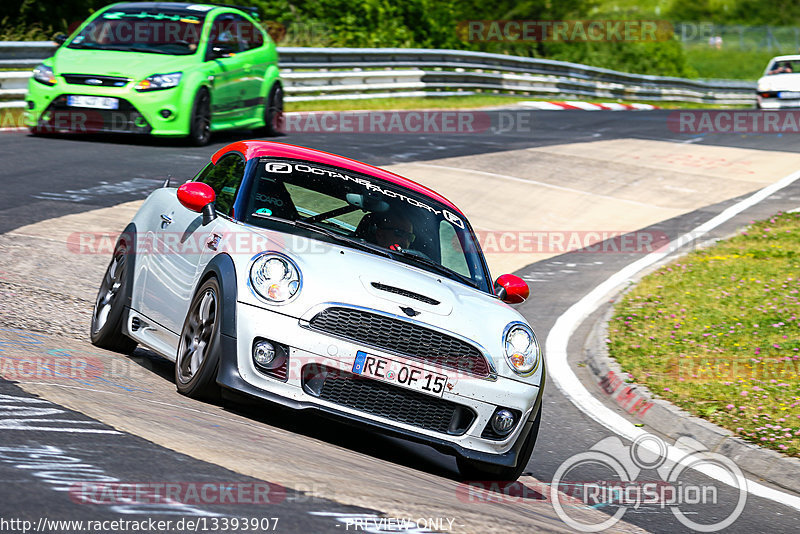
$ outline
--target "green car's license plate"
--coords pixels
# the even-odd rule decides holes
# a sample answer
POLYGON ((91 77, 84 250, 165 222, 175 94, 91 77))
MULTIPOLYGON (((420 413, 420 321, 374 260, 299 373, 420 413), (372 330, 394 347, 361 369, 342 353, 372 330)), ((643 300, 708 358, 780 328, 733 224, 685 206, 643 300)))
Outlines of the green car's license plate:
POLYGON ((67 97, 67 105, 71 107, 77 107, 112 110, 119 108, 119 100, 116 98, 78 95, 71 95, 67 97))

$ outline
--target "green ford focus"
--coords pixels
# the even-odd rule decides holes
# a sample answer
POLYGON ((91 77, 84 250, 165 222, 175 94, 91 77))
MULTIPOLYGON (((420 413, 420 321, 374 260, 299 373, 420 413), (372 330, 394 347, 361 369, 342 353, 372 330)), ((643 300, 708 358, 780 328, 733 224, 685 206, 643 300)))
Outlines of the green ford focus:
POLYGON ((99 11, 84 22, 58 49, 53 56, 35 68, 28 87, 26 123, 33 133, 92 132, 124 132, 188 138, 194 144, 205 145, 213 131, 234 128, 262 129, 265 134, 273 135, 281 131, 283 116, 283 92, 278 69, 278 58, 275 43, 250 14, 234 7, 204 4, 140 2, 114 4, 99 11))

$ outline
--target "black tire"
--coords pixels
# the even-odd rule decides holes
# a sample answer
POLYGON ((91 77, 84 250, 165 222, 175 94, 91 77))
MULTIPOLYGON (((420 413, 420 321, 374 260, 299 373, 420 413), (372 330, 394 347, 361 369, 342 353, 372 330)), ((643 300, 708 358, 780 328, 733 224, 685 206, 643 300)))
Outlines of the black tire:
POLYGON ((216 278, 212 277, 201 285, 191 302, 181 333, 175 366, 175 382, 178 391, 187 396, 198 399, 219 399, 220 387, 215 383, 220 360, 222 308, 222 297, 219 284, 216 278))
POLYGON ((284 134, 284 112, 283 89, 280 83, 276 82, 271 89, 264 108, 264 126, 263 128, 265 135, 273 137, 284 134))
POLYGON ((211 117, 211 100, 209 91, 204 87, 198 91, 193 104, 188 141, 195 146, 205 146, 209 142, 211 135, 210 129, 211 117))
POLYGON ((504 467, 473 460, 469 460, 461 457, 456 458, 460 474, 463 479, 469 481, 515 481, 521 476, 527 466, 533 451, 538 435, 541 417, 541 407, 534 421, 530 431, 518 455, 517 465, 513 467, 504 467))
POLYGON ((101 348, 122 353, 130 353, 138 344, 124 334, 125 322, 127 316, 126 307, 131 289, 129 268, 132 263, 130 254, 132 253, 130 244, 122 238, 117 244, 102 281, 93 310, 90 331, 90 337, 92 344, 101 348))

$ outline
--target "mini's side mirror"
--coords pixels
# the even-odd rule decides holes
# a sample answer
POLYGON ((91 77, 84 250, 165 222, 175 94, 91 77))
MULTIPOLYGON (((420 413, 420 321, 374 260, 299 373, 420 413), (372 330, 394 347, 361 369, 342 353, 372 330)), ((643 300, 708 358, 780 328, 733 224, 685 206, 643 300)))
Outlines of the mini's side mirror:
POLYGON ((62 33, 57 33, 59 34, 54 35, 52 40, 59 46, 63 45, 66 41, 68 37, 67 35, 62 33))
POLYGON ((193 212, 202 213, 203 217, 202 225, 206 225, 216 218, 216 213, 214 203, 216 198, 214 190, 207 184, 199 182, 188 182, 181 185, 177 191, 177 198, 182 205, 193 212))
POLYGON ((519 304, 525 301, 529 297, 530 291, 526 282, 519 277, 511 274, 504 274, 497 278, 494 288, 496 295, 504 302, 511 304, 519 304))

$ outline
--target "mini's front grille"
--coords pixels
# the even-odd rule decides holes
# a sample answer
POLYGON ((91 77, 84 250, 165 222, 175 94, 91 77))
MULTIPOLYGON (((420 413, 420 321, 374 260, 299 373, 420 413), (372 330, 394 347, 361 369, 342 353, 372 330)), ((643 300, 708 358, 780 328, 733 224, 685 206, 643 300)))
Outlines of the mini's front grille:
POLYGON ((85 85, 100 87, 123 87, 131 81, 131 78, 97 75, 75 74, 63 74, 62 76, 68 84, 85 85))
POLYGON ((479 349, 469 343, 443 333, 410 322, 356 309, 340 307, 330 307, 320 312, 309 321, 310 326, 317 330, 390 351, 443 368, 449 368, 484 377, 490 376, 490 369, 485 357, 479 349))
POLYGON ((474 412, 468 407, 440 398, 399 387, 336 369, 311 364, 303 368, 303 387, 306 392, 316 397, 342 406, 427 430, 454 435, 462 435, 469 429, 476 417, 474 412))
POLYGON ((400 295, 431 305, 440 305, 439 301, 421 294, 400 288, 376 282, 372 282, 371 285, 376 289, 400 295))

